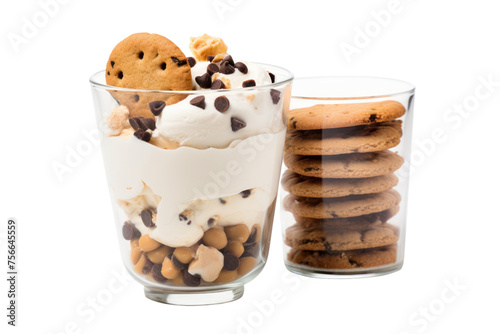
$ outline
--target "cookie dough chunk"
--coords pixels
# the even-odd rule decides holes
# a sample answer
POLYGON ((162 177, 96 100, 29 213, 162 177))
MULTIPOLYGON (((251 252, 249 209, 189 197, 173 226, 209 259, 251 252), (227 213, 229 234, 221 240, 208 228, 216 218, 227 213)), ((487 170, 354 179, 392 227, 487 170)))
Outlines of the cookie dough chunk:
POLYGON ((345 269, 366 268, 387 265, 396 262, 397 256, 397 246, 395 245, 385 247, 354 251, 332 252, 309 251, 293 249, 288 253, 288 261, 298 264, 323 269, 345 269))
POLYGON ((386 175, 392 173, 401 167, 404 161, 402 157, 392 151, 386 150, 385 151, 366 153, 355 153, 347 155, 325 156, 303 156, 286 153, 284 159, 285 165, 291 170, 299 174, 306 176, 324 178, 362 178, 386 175))
POLYGON ((402 129, 400 120, 371 124, 369 125, 334 129, 303 131, 288 131, 285 146, 285 152, 301 155, 332 155, 354 153, 382 151, 397 146, 400 142, 402 135, 402 129))
POLYGON ((190 44, 190 49, 193 54, 198 61, 207 61, 207 56, 215 56, 225 54, 228 48, 221 38, 213 37, 207 34, 197 37, 191 37, 190 44))
POLYGON ((320 104, 305 108, 290 110, 289 114, 288 129, 293 130, 310 130, 349 127, 387 121, 396 119, 404 115, 406 111, 404 106, 398 101, 388 101, 348 104, 320 104))
POLYGON ((376 225, 369 225, 361 223, 359 224, 353 224, 340 227, 333 225, 314 225, 306 227, 300 224, 295 224, 287 229, 285 241, 286 245, 296 249, 315 251, 341 251, 379 247, 386 246, 396 243, 398 240, 399 229, 395 226, 387 223, 376 225))
MULTIPOLYGON (((110 55, 106 68, 106 83, 112 86, 143 90, 192 90, 191 70, 187 58, 177 46, 167 38, 157 34, 137 33, 128 37, 116 45, 110 55)), ((157 93, 118 91, 110 92, 120 103, 128 108, 130 112, 130 117, 154 117, 149 110, 148 104, 156 100, 162 100, 170 104, 175 103, 184 98, 178 94, 168 95, 157 93)))
POLYGON ((320 198, 328 198, 376 193, 388 190, 397 185, 398 179, 396 175, 392 174, 385 175, 368 178, 350 179, 342 179, 314 178, 301 175, 287 169, 283 175, 281 183, 284 189, 292 194, 303 197, 320 198))
POLYGON ((329 199, 320 199, 300 197, 292 195, 288 195, 284 201, 284 205, 285 209, 290 211, 294 214, 303 217, 320 219, 329 218, 337 218, 354 217, 382 211, 389 209, 399 204, 401 197, 397 191, 391 190, 375 194, 360 195, 329 199))

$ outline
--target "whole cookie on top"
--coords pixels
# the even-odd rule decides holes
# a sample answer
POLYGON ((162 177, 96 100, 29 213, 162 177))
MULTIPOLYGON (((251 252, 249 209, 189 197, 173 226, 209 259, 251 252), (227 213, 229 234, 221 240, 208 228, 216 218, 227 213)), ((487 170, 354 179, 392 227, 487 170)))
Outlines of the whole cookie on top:
POLYGON ((405 107, 400 103, 396 101, 382 101, 380 102, 375 102, 348 104, 320 104, 310 107, 291 110, 289 116, 288 129, 303 130, 310 130, 336 128, 348 127, 369 124, 377 122, 383 122, 396 119, 404 115, 406 111, 405 107))
MULTIPOLYGON (((106 83, 112 86, 142 90, 192 90, 191 72, 187 57, 183 53, 175 44, 165 37, 156 34, 142 33, 137 33, 128 37, 116 45, 110 55, 106 68, 106 83)), ((177 94, 168 95, 159 93, 143 93, 124 91, 114 91, 110 93, 121 103, 129 109, 130 117, 143 117, 154 118, 147 104, 156 100, 166 100, 167 104, 175 103, 183 98, 177 94)))

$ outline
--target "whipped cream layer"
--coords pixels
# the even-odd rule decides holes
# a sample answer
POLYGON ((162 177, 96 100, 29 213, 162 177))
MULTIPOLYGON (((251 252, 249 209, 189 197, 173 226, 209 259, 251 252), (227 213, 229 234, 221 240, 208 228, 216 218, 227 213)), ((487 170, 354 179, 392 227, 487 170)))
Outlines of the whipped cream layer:
POLYGON ((212 147, 219 148, 225 148, 231 145, 235 140, 241 140, 264 133, 276 133, 284 128, 281 111, 283 107, 282 98, 277 104, 273 104, 269 89, 263 90, 257 90, 245 92, 232 93, 231 91, 216 93, 211 92, 205 95, 205 110, 190 104, 190 100, 194 97, 189 97, 178 103, 165 107, 162 113, 157 119, 157 129, 154 136, 159 135, 182 146, 188 146, 203 149, 212 147), (215 99, 221 96, 225 96, 229 102, 229 108, 222 113, 215 108, 215 99), (236 131, 232 129, 232 118, 234 118, 245 123, 245 127, 236 131))
POLYGON ((246 74, 237 69, 231 74, 214 73, 212 77, 225 78, 230 82, 231 88, 242 88, 243 81, 254 80, 257 87, 248 88, 244 90, 233 91, 230 89, 217 92, 201 89, 194 78, 206 73, 209 62, 197 62, 192 69, 193 87, 205 96, 205 107, 201 108, 190 103, 196 95, 190 96, 180 102, 165 107, 160 116, 156 117, 157 129, 153 135, 162 137, 181 146, 186 146, 204 149, 211 147, 224 148, 229 146, 236 141, 245 139, 249 137, 264 133, 274 133, 283 129, 282 111, 284 91, 273 90, 275 94, 280 96, 276 104, 273 100, 270 88, 259 88, 258 86, 271 84, 271 78, 268 72, 259 64, 245 63, 248 69, 246 74), (215 100, 222 96, 228 99, 229 107, 223 112, 217 110, 215 100), (244 127, 235 131, 232 127, 234 120, 245 123, 244 127))
POLYGON ((120 137, 106 137, 102 139, 102 147, 108 180, 112 195, 121 205, 131 221, 141 232, 166 245, 173 247, 191 246, 199 240, 207 229, 214 226, 208 221, 216 215, 215 226, 227 226, 245 223, 250 228, 255 224, 262 224, 268 209, 276 197, 285 135, 285 131, 282 124, 280 132, 260 134, 244 139, 225 149, 210 148, 203 150, 187 147, 181 147, 174 150, 165 150, 140 140, 132 136, 127 139, 120 137), (144 225, 140 217, 140 210, 157 206, 156 228, 149 228, 144 225), (252 188, 251 194, 245 198, 239 193, 252 188), (188 221, 179 215, 186 212, 192 213, 188 221), (223 206, 220 199, 226 202, 223 206))

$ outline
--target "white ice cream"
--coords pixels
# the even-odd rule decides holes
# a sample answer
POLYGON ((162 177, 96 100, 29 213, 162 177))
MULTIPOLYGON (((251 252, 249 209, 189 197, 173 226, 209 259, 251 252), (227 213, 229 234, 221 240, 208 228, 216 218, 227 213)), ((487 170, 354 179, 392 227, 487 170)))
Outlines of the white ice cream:
POLYGON ((175 150, 165 150, 132 137, 127 140, 119 137, 107 137, 102 140, 102 146, 108 180, 113 195, 122 205, 126 204, 128 217, 143 234, 148 234, 154 239, 170 247, 190 246, 198 241, 208 227, 208 219, 217 215, 221 218, 217 221, 218 226, 234 225, 243 223, 250 227, 254 224, 261 224, 268 208, 276 197, 285 133, 284 129, 278 133, 257 135, 244 140, 233 147, 222 149, 211 148, 202 150, 186 147, 181 147, 175 150), (142 222, 139 215, 142 209, 154 206, 157 202, 157 219, 155 228, 147 228, 142 222), (187 210, 193 211, 192 223, 188 225, 187 221, 179 219, 179 215, 187 210), (248 198, 242 198, 240 191, 254 189, 248 198), (218 198, 226 199, 226 205, 221 205, 218 198), (144 189, 146 184, 151 190, 144 189))
POLYGON ((273 104, 269 89, 264 90, 253 90, 249 92, 239 92, 233 93, 229 90, 225 92, 215 93, 205 95, 205 102, 206 106, 204 110, 200 108, 190 104, 191 96, 178 103, 166 107, 157 119, 157 133, 171 141, 176 142, 183 146, 187 146, 205 149, 210 147, 225 148, 236 140, 240 140, 264 133, 275 133, 284 128, 281 112, 276 111, 282 109, 282 98, 277 104, 273 104), (214 100, 220 96, 225 96, 229 101, 229 108, 224 112, 219 112, 214 105, 214 100), (246 123, 246 127, 234 132, 231 127, 231 120, 234 117, 246 123))

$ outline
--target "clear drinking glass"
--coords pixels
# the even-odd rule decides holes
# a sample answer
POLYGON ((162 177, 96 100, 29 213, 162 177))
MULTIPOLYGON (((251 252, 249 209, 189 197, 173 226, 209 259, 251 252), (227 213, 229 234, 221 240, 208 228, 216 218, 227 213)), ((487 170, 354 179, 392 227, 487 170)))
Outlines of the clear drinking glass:
POLYGON ((259 64, 275 75, 275 83, 263 86, 233 89, 182 91, 150 91, 121 88, 105 85, 105 72, 98 72, 90 78, 104 162, 112 201, 121 254, 128 272, 144 286, 146 297, 156 301, 173 304, 194 305, 220 303, 237 299, 243 295, 243 285, 253 279, 262 270, 267 258, 280 175, 292 76, 287 70, 275 66, 259 64), (160 135, 161 131, 178 134, 179 142, 169 141, 160 135), (120 105, 129 105, 128 111, 120 105))
POLYGON ((284 258, 286 266, 292 272, 313 277, 343 277, 381 275, 399 270, 403 266, 408 190, 412 123, 415 86, 403 81, 371 77, 314 77, 294 80, 285 148, 284 160, 287 167, 282 178, 282 231, 284 243, 284 258))

